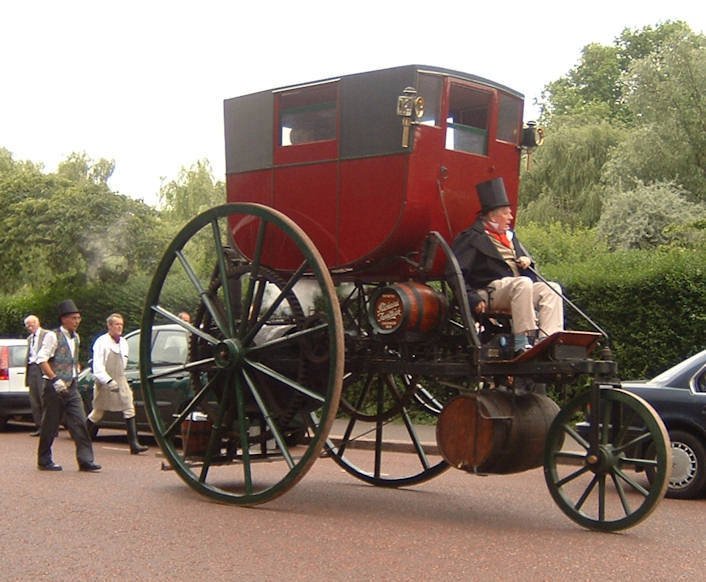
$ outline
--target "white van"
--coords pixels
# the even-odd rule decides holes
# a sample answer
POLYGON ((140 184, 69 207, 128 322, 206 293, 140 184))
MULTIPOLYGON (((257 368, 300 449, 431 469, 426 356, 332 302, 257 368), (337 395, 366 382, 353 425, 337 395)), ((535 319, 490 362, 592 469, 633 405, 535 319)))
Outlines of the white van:
POLYGON ((31 409, 29 399, 29 392, 25 384, 27 350, 28 346, 26 339, 0 339, 0 430, 4 429, 8 420, 12 418, 26 417, 31 418, 31 409))

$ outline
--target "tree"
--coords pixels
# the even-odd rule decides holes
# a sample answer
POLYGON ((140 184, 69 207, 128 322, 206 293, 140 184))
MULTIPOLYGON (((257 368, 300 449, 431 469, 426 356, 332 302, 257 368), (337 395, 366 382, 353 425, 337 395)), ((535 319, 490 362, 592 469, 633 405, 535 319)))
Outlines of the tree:
POLYGON ((523 222, 537 222, 546 224, 558 221, 568 225, 594 226, 600 216, 602 189, 600 178, 605 164, 610 158, 610 152, 623 140, 623 131, 604 121, 590 124, 571 123, 567 120, 564 124, 555 126, 542 147, 535 151, 532 170, 523 173, 520 199, 522 204, 519 215, 523 222))
POLYGON ((38 166, 25 162, 14 162, 10 156, 0 155, 0 198, 4 211, 0 218, 0 269, 7 275, 0 280, 0 290, 9 293, 25 288, 36 288, 70 281, 79 284, 95 281, 116 281, 141 272, 151 272, 156 264, 155 248, 165 248, 167 235, 157 211, 142 203, 110 191, 106 183, 113 166, 112 162, 101 160, 94 164, 83 154, 73 154, 59 165, 56 174, 44 174, 38 166))
POLYGON ((590 116, 596 121, 602 114, 603 119, 631 123, 634 111, 624 102, 631 86, 626 85, 626 77, 633 64, 641 60, 664 52, 665 47, 672 45, 677 38, 697 38, 684 21, 668 21, 654 27, 646 26, 639 30, 624 29, 611 47, 594 43, 584 46, 579 63, 564 76, 547 84, 540 100, 542 123, 549 124, 554 116, 577 115, 590 116))
POLYGON ((638 31, 625 30, 611 48, 593 44, 585 47, 580 63, 565 76, 547 85, 543 113, 547 127, 545 145, 534 156, 533 171, 523 173, 521 197, 523 220, 534 220, 545 224, 557 220, 573 225, 595 226, 608 195, 620 190, 631 191, 643 185, 672 182, 682 186, 684 196, 695 201, 706 199, 706 106, 706 60, 704 35, 694 34, 684 22, 670 22, 654 27, 646 27, 638 31))
POLYGON ((696 226, 696 220, 705 214, 706 207, 688 202, 684 191, 673 183, 655 183, 648 185, 639 184, 633 191, 615 191, 609 196, 597 227, 598 233, 610 249, 653 249, 671 242, 682 236, 685 229, 696 226))
POLYGON ((706 37, 677 29, 662 39, 658 50, 632 63, 624 78, 626 87, 625 100, 635 119, 635 127, 623 147, 617 151, 609 167, 608 180, 614 184, 621 179, 628 189, 639 182, 674 181, 685 187, 687 198, 706 201, 706 37))
POLYGON ((165 212, 171 220, 181 223, 186 222, 202 212, 208 209, 226 202, 224 182, 214 180, 210 164, 207 160, 199 160, 189 168, 182 167, 177 178, 163 185, 160 189, 160 198, 165 212))
POLYGON ((578 114, 595 120, 606 119, 618 119, 626 115, 621 101, 619 80, 621 75, 620 58, 619 50, 615 47, 609 47, 597 44, 590 44, 583 48, 581 60, 566 76, 547 84, 542 94, 541 107, 541 121, 546 124, 554 115, 561 116, 578 114))

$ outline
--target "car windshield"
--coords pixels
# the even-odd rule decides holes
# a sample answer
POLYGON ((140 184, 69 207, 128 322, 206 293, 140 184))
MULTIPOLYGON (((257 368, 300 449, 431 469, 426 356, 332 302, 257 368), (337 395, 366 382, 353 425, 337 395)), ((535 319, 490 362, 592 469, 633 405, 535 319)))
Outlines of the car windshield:
MULTIPOLYGON (((188 336, 182 329, 161 329, 159 330, 154 330, 154 342, 152 348, 152 364, 161 366, 170 365, 176 366, 184 363, 186 359, 188 348, 188 336)), ((128 368, 137 369, 139 366, 139 348, 140 334, 136 333, 125 338, 129 347, 128 368)))
POLYGON ((187 353, 187 336, 182 330, 162 330, 157 333, 152 350, 152 363, 155 365, 166 365, 170 364, 177 365, 185 363, 187 353))
POLYGON ((651 379, 648 384, 652 385, 667 386, 675 386, 682 376, 686 376, 685 383, 691 377, 697 368, 702 366, 706 361, 706 349, 700 352, 670 368, 651 379))

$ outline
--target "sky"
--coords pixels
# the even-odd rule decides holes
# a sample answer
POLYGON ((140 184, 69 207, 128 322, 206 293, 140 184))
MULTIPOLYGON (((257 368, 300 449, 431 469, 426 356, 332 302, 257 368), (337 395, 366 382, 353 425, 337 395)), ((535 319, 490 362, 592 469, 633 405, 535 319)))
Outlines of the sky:
POLYGON ((114 190, 156 206, 160 187, 199 160, 209 160, 215 177, 224 180, 223 99, 263 90, 359 72, 410 64, 424 64, 463 71, 507 85, 525 95, 525 121, 538 116, 534 104, 546 84, 565 74, 579 62, 582 47, 591 43, 610 45, 625 28, 637 29, 671 20, 685 20, 694 32, 706 32, 706 9, 696 0, 595 0, 591 2, 528 0, 394 2, 383 0, 333 1, 159 0, 6 0, 0 7, 0 146, 10 151, 14 159, 42 163, 49 173, 72 152, 85 153, 89 158, 114 160, 116 167, 108 185, 114 190))

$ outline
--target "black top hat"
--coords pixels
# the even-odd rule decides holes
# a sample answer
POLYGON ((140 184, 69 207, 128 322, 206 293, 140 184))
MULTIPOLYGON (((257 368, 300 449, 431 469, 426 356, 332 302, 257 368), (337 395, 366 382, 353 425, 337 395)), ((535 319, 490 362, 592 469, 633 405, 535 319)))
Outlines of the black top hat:
POLYGON ((481 183, 476 186, 477 192, 481 206, 481 212, 486 213, 497 208, 507 206, 511 206, 505 190, 503 178, 496 178, 491 180, 481 183))
POLYGON ((67 299, 58 304, 58 312, 59 318, 63 317, 63 316, 75 313, 80 313, 79 309, 78 309, 73 300, 67 299))

